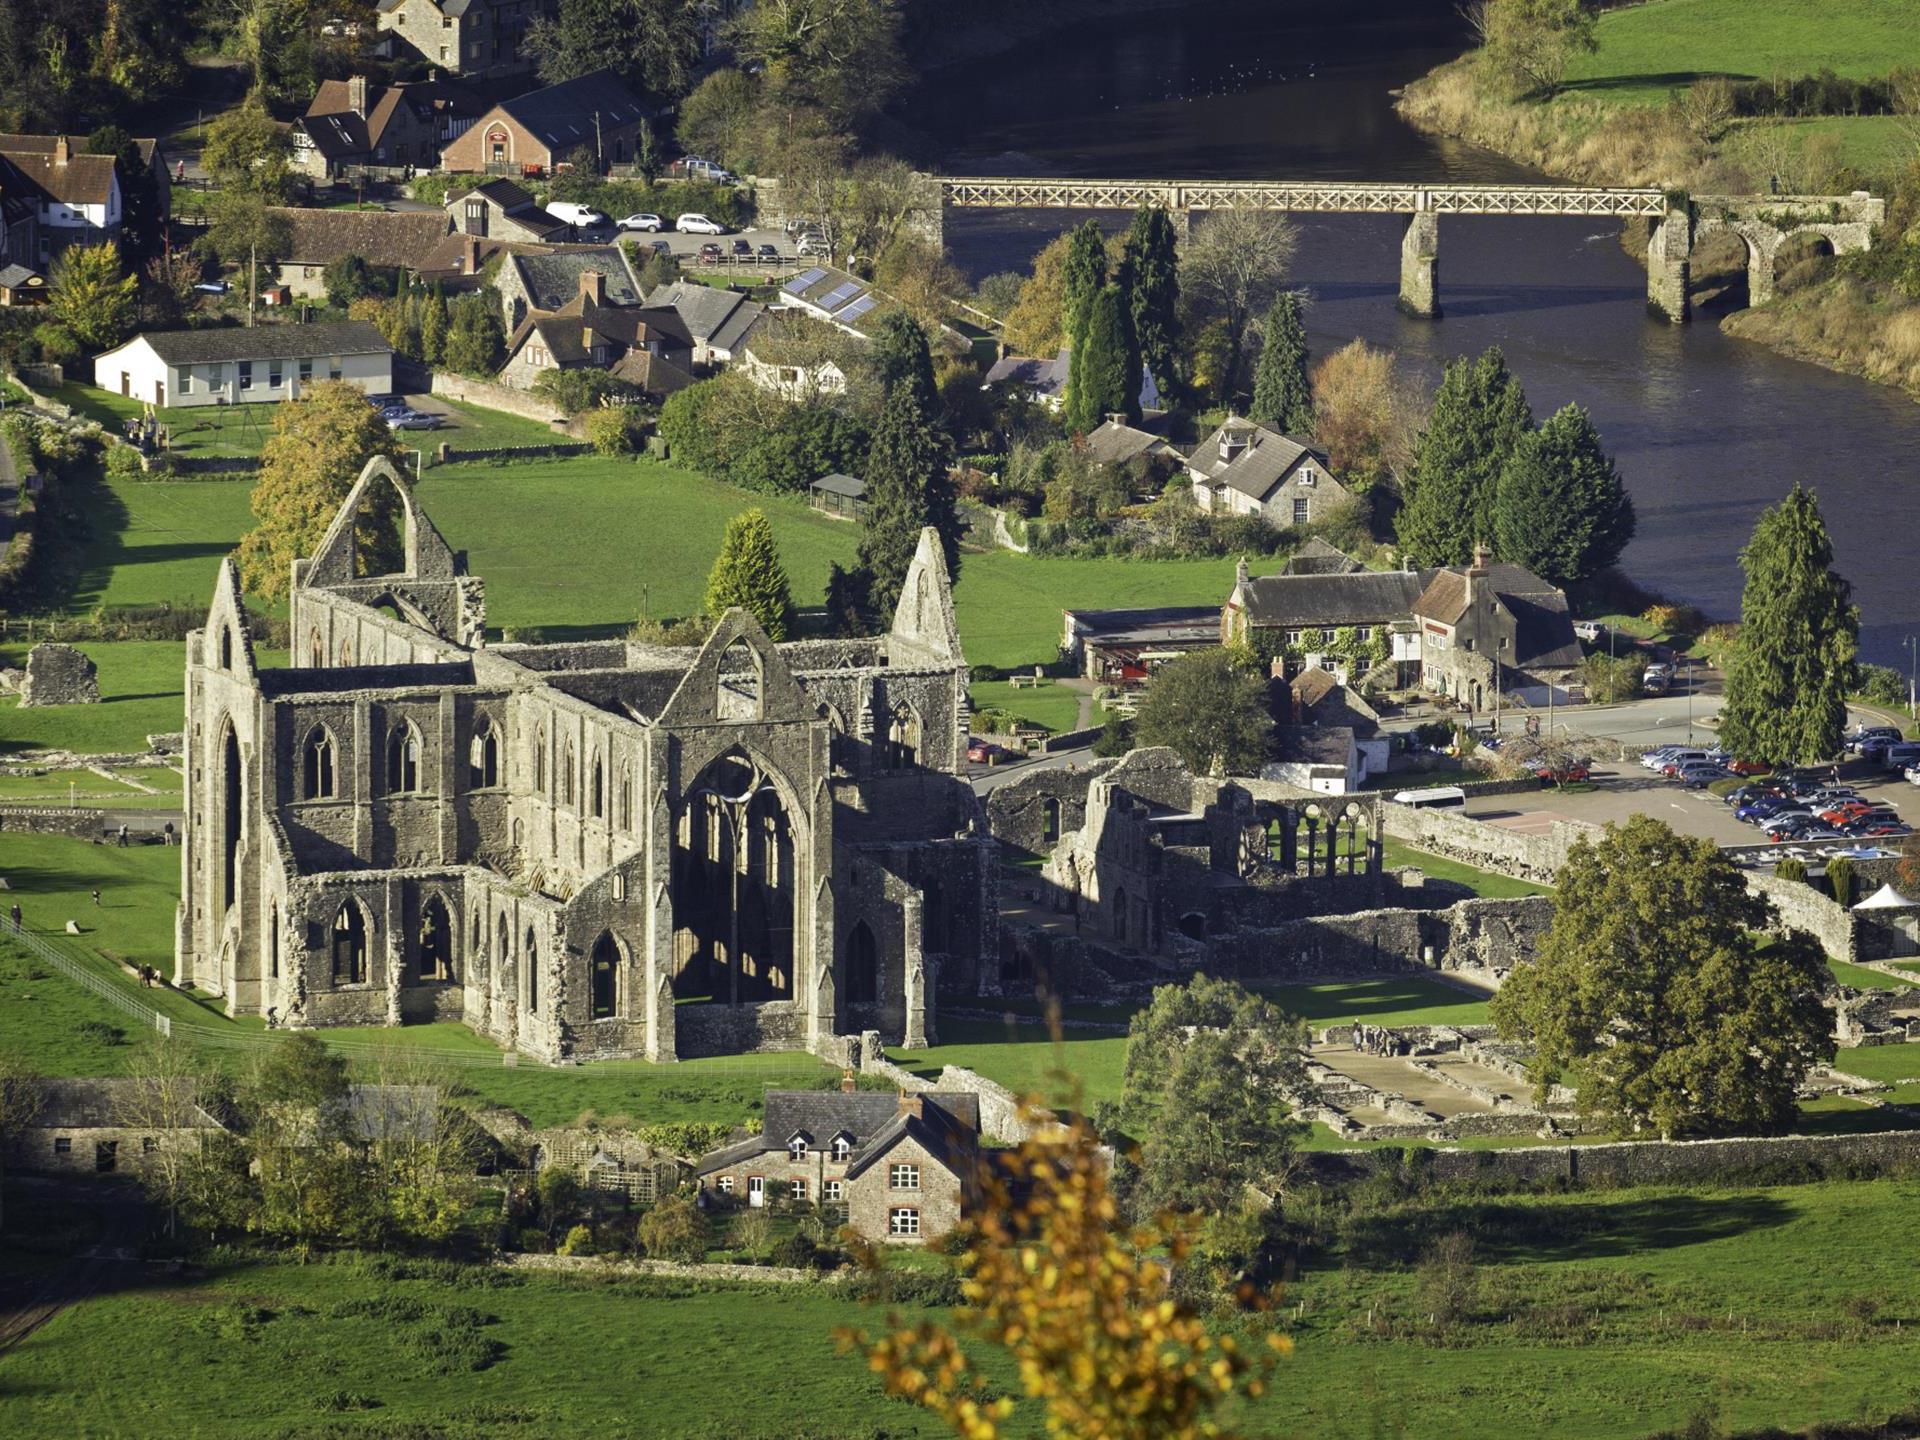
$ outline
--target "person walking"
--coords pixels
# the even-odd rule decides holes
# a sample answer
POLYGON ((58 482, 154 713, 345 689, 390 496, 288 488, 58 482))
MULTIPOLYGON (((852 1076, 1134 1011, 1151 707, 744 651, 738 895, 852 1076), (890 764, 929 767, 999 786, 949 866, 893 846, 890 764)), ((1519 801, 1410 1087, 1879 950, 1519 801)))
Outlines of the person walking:
POLYGON ((91 898, 93 905, 97 907, 101 906, 101 890, 97 887, 91 890, 91 898))
POLYGON ((12 930, 17 934, 22 930, 23 914, 21 907, 17 901, 10 905, 9 916, 12 930))

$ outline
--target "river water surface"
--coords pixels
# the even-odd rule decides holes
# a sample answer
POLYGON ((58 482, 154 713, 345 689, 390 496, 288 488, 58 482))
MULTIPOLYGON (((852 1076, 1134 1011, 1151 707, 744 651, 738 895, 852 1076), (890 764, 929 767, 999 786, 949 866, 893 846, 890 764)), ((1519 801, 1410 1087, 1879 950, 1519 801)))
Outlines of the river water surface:
MULTIPOLYGON (((1798 362, 1723 335, 1711 319, 1673 327, 1647 317, 1644 271, 1620 248, 1616 226, 1601 219, 1450 217, 1440 222, 1440 322, 1411 321, 1396 311, 1400 220, 1394 217, 1303 216, 1295 279, 1313 295, 1307 326, 1316 355, 1363 336, 1435 378, 1445 359, 1500 344, 1540 418, 1572 400, 1589 408, 1633 493, 1640 527, 1622 565, 1643 585, 1724 618, 1737 615, 1741 582, 1737 558, 1758 512, 1799 479, 1815 487, 1862 614, 1863 658, 1901 665, 1903 637, 1920 631, 1920 407, 1896 391, 1798 362)), ((1337 20, 1301 19, 1308 7, 1275 0, 1262 4, 1219 4, 1121 21, 1095 35, 1050 36, 998 61, 938 74, 916 99, 916 121, 939 139, 945 173, 1136 177, 1497 181, 1545 178, 1497 155, 1414 131, 1394 115, 1390 91, 1460 51, 1465 42, 1449 5, 1408 0, 1345 0, 1337 20)), ((1074 216, 1063 212, 948 212, 948 241, 954 257, 972 276, 1022 266, 1074 216)))

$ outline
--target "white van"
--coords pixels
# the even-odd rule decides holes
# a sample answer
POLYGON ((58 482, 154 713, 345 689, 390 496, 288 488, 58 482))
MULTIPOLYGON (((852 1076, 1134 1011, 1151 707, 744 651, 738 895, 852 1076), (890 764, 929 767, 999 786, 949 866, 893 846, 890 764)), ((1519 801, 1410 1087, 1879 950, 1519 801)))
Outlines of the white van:
POLYGON ((1392 797, 1395 803, 1419 809, 1462 809, 1466 801, 1465 791, 1459 787, 1449 786, 1414 790, 1402 790, 1392 797))
POLYGON ((606 216, 589 206, 573 202, 551 201, 544 208, 557 218, 573 226, 584 228, 605 224, 606 216))

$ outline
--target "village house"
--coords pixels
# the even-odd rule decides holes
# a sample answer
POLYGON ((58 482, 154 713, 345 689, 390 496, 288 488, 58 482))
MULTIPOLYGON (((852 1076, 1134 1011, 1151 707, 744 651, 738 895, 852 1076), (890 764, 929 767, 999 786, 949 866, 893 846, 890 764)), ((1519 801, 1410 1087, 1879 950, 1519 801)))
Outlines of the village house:
POLYGON ((507 358, 499 373, 500 383, 517 388, 532 388, 542 374, 558 370, 591 368, 605 370, 659 398, 692 384, 690 339, 672 310, 613 306, 606 298, 606 276, 597 270, 580 270, 576 296, 556 310, 530 312, 506 342, 507 358))
POLYGON ((732 361, 765 312, 765 307, 743 295, 681 279, 658 287, 646 298, 648 306, 670 308, 677 313, 692 341, 694 366, 704 369, 732 361))
POLYGON ((539 252, 510 249, 492 276, 493 287, 500 300, 505 327, 510 335, 532 314, 558 312, 581 294, 584 275, 600 276, 597 304, 610 307, 640 307, 643 300, 637 277, 618 245, 556 248, 539 252))
POLYGON ((129 1078, 63 1078, 40 1081, 40 1107, 15 1140, 11 1162, 22 1170, 56 1174, 145 1174, 164 1153, 195 1152, 206 1137, 227 1128, 186 1093, 175 1093, 129 1078))
POLYGON ((1570 702, 1583 658, 1564 592, 1521 566, 1493 562, 1483 546, 1470 565, 1428 572, 1428 583, 1411 610, 1418 625, 1425 687, 1475 711, 1492 707, 1498 695, 1533 705, 1570 702))
POLYGON ((44 274, 63 250, 74 245, 95 245, 119 240, 122 218, 122 195, 115 156, 88 154, 67 136, 0 136, 0 222, 5 224, 4 252, 13 263, 44 274))
POLYGON ((1276 529, 1307 525, 1325 518, 1353 495, 1332 476, 1325 452, 1258 422, 1232 416, 1189 456, 1186 463, 1197 506, 1205 512, 1239 515, 1258 514, 1276 529))
POLYGON ((848 273, 828 266, 814 265, 785 281, 775 299, 776 307, 798 310, 849 333, 864 336, 877 309, 888 301, 867 283, 848 273))
POLYGON ((1388 659, 1395 663, 1397 684, 1412 684, 1418 677, 1421 657, 1420 636, 1411 621, 1412 608, 1425 588, 1421 574, 1406 571, 1287 574, 1250 577, 1244 561, 1237 566, 1235 584, 1220 614, 1221 643, 1246 642, 1265 654, 1298 649, 1311 660, 1333 642, 1336 631, 1351 628, 1362 643, 1384 631, 1388 642, 1388 659))
POLYGON ((437 212, 407 212, 328 210, 298 207, 273 207, 269 212, 285 221, 289 239, 287 255, 278 265, 279 278, 294 298, 326 300, 324 272, 328 265, 355 254, 371 266, 418 275, 427 267, 445 233, 445 219, 437 212))
POLYGON ((609 166, 634 160, 637 137, 654 112, 610 72, 602 70, 499 103, 442 151, 441 167, 448 172, 532 176, 550 175, 558 169, 581 166, 601 174, 609 166))
POLYGON ((558 9, 557 0, 380 0, 377 26, 396 59, 414 58, 447 73, 474 78, 492 78, 532 69, 533 59, 524 50, 525 33, 534 20, 552 16, 558 9))
POLYGON ((1379 734, 1379 714, 1335 673, 1318 665, 1309 665, 1288 681, 1283 660, 1273 661, 1273 678, 1279 689, 1275 727, 1270 742, 1270 759, 1261 776, 1328 794, 1344 794, 1361 789, 1366 778, 1388 769, 1389 742, 1379 734))
POLYGON ((279 401, 298 397, 309 384, 323 380, 345 380, 373 394, 393 389, 393 351, 374 326, 361 320, 326 323, 240 326, 143 333, 94 360, 94 384, 104 390, 164 408, 279 401))
POLYGON ((1102 424, 1084 437, 1085 452, 1092 461, 1104 465, 1126 467, 1137 463, 1156 467, 1170 467, 1184 463, 1185 456, 1163 437, 1127 424, 1125 414, 1115 413, 1108 415, 1102 424))
POLYGON ((484 283, 483 268, 501 252, 547 254, 553 247, 486 239, 450 232, 441 236, 432 249, 423 256, 418 274, 423 284, 439 283, 450 293, 473 291, 484 283))
POLYGON ((445 200, 445 209, 450 228, 461 235, 503 242, 553 243, 566 241, 573 233, 572 225, 540 207, 531 193, 510 181, 496 178, 445 200))
POLYGON ((293 133, 293 168, 319 181, 354 172, 404 173, 410 169, 436 169, 442 148, 474 124, 485 108, 477 96, 461 85, 440 79, 373 87, 366 76, 357 75, 344 80, 323 80, 293 133))
POLYGON ((799 310, 776 308, 764 314, 743 339, 733 366, 757 386, 794 404, 809 405, 847 393, 857 352, 864 347, 864 338, 827 325, 799 310))
MULTIPOLYGON (((996 361, 989 369, 982 383, 983 390, 1001 387, 1023 393, 1028 400, 1056 413, 1063 408, 1070 371, 1070 351, 1063 347, 1054 358, 1007 356, 996 361)), ((1161 402, 1156 383, 1149 372, 1143 372, 1138 401, 1142 412, 1161 410, 1161 402)))
POLYGON ((707 1154, 695 1168, 703 1204, 760 1207, 782 1201, 844 1208, 850 1228, 873 1243, 914 1244, 942 1237, 962 1220, 979 1195, 978 1098, 970 1093, 893 1093, 856 1090, 850 1072, 840 1091, 768 1091, 765 1096, 763 1124, 759 1135, 707 1154))

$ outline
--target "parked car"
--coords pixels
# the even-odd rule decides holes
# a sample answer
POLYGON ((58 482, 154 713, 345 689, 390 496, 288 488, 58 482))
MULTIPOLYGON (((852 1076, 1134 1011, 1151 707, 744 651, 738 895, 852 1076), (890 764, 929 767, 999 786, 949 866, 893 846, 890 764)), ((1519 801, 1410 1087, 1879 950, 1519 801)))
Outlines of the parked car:
POLYGON ((1684 789, 1703 790, 1720 781, 1729 778, 1724 770, 1714 767, 1689 769, 1681 773, 1677 778, 1677 783, 1684 789))
POLYGON ((1736 809, 1736 818, 1749 823, 1762 824, 1777 818, 1792 814, 1811 816, 1812 812, 1804 806, 1783 798, 1776 797, 1763 799, 1736 809))
POLYGON ((698 261, 703 264, 719 264, 723 257, 721 248, 717 243, 709 242, 701 245, 698 254, 698 261))
POLYGON ((677 162, 680 169, 690 177, 715 183, 732 183, 735 177, 721 165, 701 157, 687 156, 677 162))
POLYGON ((1904 777, 1909 784, 1920 785, 1920 763, 1909 767, 1905 770, 1904 777))
POLYGON ((1546 765, 1538 767, 1535 772, 1537 779, 1555 784, 1578 783, 1587 781, 1590 777, 1588 762, 1574 761, 1558 770, 1546 765))
POLYGON ((968 760, 973 763, 991 763, 1005 757, 1010 753, 997 744, 981 739, 976 739, 970 742, 968 749, 968 760))
POLYGON ((386 422, 391 430, 434 430, 440 428, 443 423, 443 417, 434 413, 414 411, 408 411, 402 414, 386 416, 386 422))
POLYGON ((1579 639, 1590 644, 1596 644, 1605 638, 1608 629, 1605 625, 1594 621, 1575 622, 1574 631, 1579 639))
POLYGON ((1688 747, 1681 745, 1666 745, 1643 753, 1640 759, 1642 766, 1651 770, 1658 770, 1668 762, 1676 753, 1688 747))
POLYGON ((803 258, 831 258, 831 248, 824 237, 816 233, 803 233, 796 242, 796 253, 803 258))
POLYGON ((607 216, 585 204, 562 201, 550 201, 544 208, 551 214, 577 228, 590 228, 605 224, 607 216))
POLYGON ((756 255, 763 261, 776 261, 780 259, 779 251, 776 245, 771 242, 760 242, 756 248, 756 255))
POLYGON ((1734 758, 1725 762, 1728 769, 1735 774, 1751 776, 1763 776, 1771 773, 1771 767, 1764 762, 1734 758))
POLYGON ((655 254, 670 255, 672 251, 671 243, 663 239, 655 239, 649 243, 649 250, 655 254))
POLYGON ((683 233, 701 234, 718 236, 728 233, 725 226, 703 214, 690 212, 678 216, 675 223, 676 230, 683 233))
POLYGON ((750 258, 753 253, 752 243, 743 238, 737 238, 731 242, 730 253, 737 257, 750 258))
POLYGON ((382 393, 380 394, 371 394, 366 397, 370 406, 379 413, 395 408, 404 408, 405 404, 404 397, 398 394, 382 393))
POLYGON ((1890 746, 1881 754, 1880 763, 1887 768, 1903 772, 1908 767, 1920 763, 1920 743, 1902 742, 1890 746))
POLYGON ((1900 732, 1892 726, 1863 724, 1848 732, 1845 737, 1846 748, 1853 753, 1859 753, 1863 744, 1871 740, 1882 740, 1892 743, 1897 742, 1902 738, 1900 732))
POLYGON ((1902 743, 1898 734, 1869 736, 1862 739, 1856 747, 1856 753, 1863 759, 1873 763, 1879 763, 1887 751, 1897 744, 1902 743))
POLYGON ((661 216, 652 213, 640 212, 622 218, 616 222, 616 228, 624 231, 657 232, 664 229, 664 222, 661 216))
POLYGON ((223 280, 196 282, 193 287, 196 292, 217 295, 225 295, 230 289, 229 283, 223 280))

